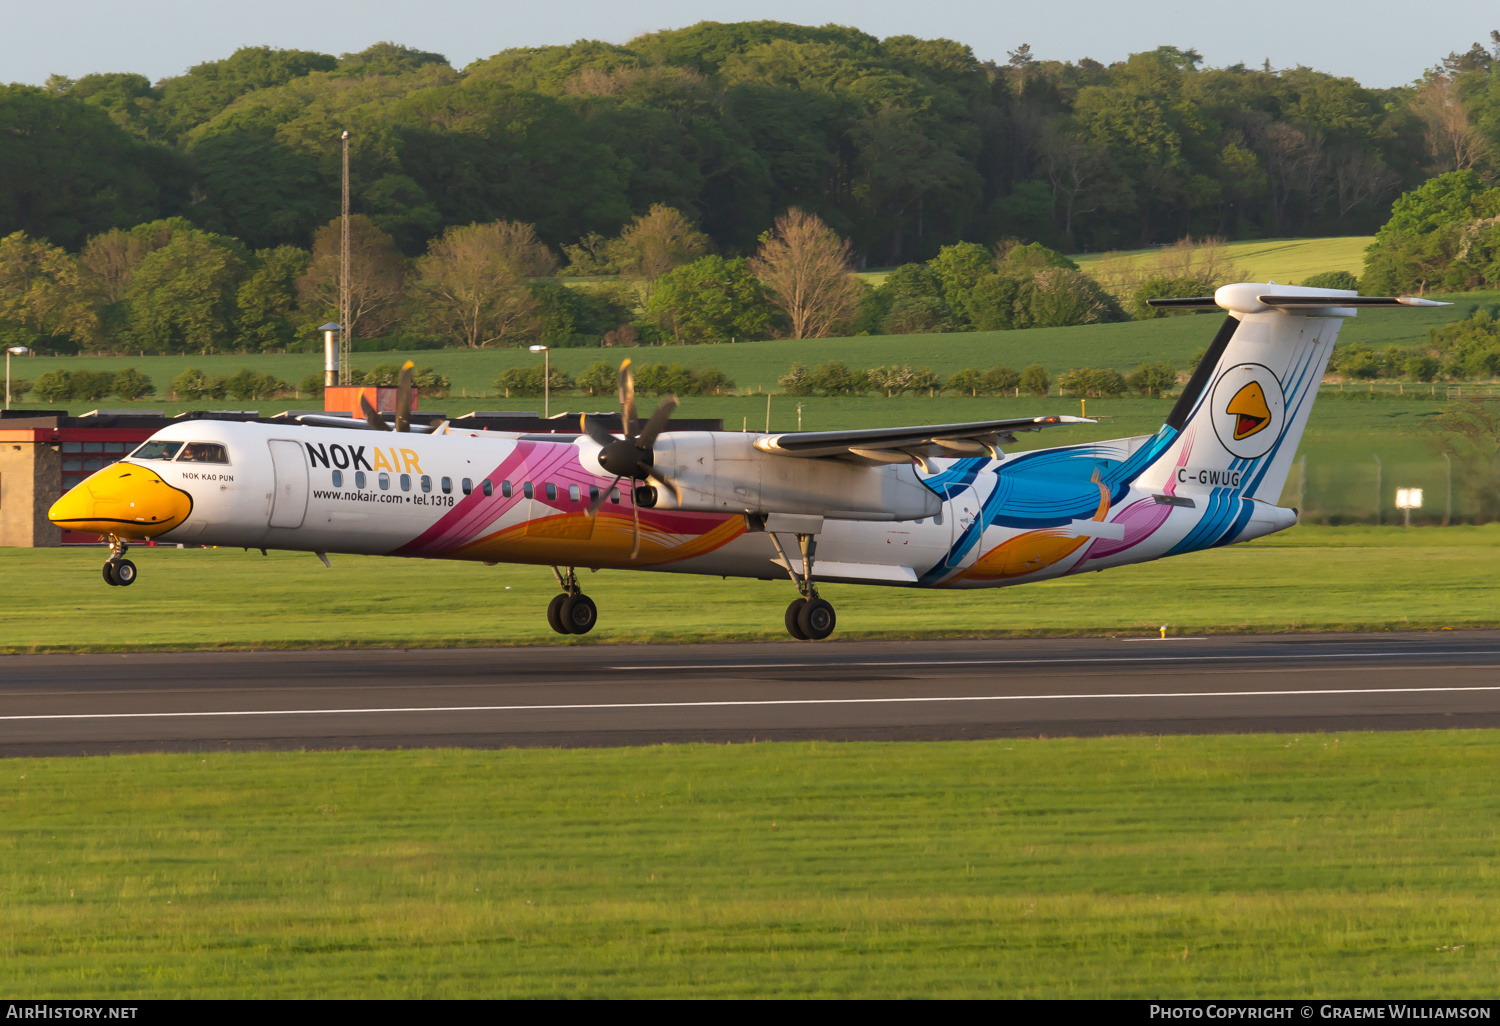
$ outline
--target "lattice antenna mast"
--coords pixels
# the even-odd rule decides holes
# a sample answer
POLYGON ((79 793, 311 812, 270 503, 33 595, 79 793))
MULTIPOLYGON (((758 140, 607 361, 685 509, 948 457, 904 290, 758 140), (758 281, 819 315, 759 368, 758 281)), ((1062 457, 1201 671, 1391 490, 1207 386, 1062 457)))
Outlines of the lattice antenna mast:
POLYGON ((343 329, 340 333, 339 350, 339 384, 344 385, 351 384, 350 374, 353 331, 351 323, 351 255, 349 161, 349 132, 345 129, 342 134, 342 178, 340 288, 340 321, 343 329))

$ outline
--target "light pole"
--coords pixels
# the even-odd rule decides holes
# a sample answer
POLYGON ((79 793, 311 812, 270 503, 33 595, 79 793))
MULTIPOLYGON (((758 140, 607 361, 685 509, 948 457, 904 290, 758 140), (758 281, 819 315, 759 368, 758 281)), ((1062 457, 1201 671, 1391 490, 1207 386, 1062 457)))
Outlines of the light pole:
POLYGON ((343 327, 340 337, 338 372, 340 384, 348 384, 352 356, 351 308, 352 304, 351 263, 350 195, 349 176, 349 132, 345 130, 341 134, 342 148, 340 271, 339 277, 340 297, 340 320, 343 327))
POLYGON ((29 348, 24 346, 13 346, 6 349, 6 378, 5 401, 5 409, 9 410, 11 406, 11 370, 10 363, 12 355, 23 355, 30 352, 29 348))
POLYGON ((550 356, 549 347, 544 345, 532 345, 529 350, 534 353, 540 352, 544 354, 544 418, 550 419, 550 356))

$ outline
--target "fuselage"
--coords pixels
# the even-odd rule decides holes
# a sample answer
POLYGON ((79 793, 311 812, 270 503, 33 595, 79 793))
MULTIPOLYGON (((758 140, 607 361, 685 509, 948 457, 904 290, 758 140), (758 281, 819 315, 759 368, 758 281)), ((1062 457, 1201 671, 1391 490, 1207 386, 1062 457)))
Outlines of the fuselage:
MULTIPOLYGON (((53 519, 78 529, 171 543, 673 572, 783 580, 796 547, 775 544, 779 516, 799 516, 800 529, 816 536, 817 579, 893 586, 994 587, 1143 561, 1178 551, 1231 482, 1170 479, 1151 492, 1110 478, 1154 436, 987 457, 923 460, 880 468, 758 454, 749 445, 758 436, 727 432, 666 433, 657 443, 657 465, 682 486, 654 508, 636 508, 629 480, 615 483, 596 462, 598 447, 589 438, 454 430, 433 435, 312 426, 197 420, 165 428, 135 453, 79 485, 54 507, 53 519), (633 521, 639 516, 640 550, 633 558, 633 521), (601 494, 605 499, 593 517, 587 507, 601 494)), ((1194 548, 1257 537, 1295 523, 1295 512, 1249 499, 1237 499, 1234 529, 1194 548)))

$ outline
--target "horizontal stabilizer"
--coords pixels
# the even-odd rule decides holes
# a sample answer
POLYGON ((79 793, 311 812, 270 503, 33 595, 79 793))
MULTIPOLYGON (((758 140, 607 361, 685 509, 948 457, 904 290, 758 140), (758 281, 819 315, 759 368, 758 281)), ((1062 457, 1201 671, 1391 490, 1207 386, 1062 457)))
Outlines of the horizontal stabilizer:
MULTIPOLYGON (((1267 294, 1255 296, 1259 303, 1266 307, 1285 310, 1343 308, 1404 307, 1439 307, 1453 304, 1444 302, 1409 296, 1389 297, 1371 297, 1348 295, 1288 295, 1267 294)), ((1147 304, 1156 309, 1218 309, 1222 306, 1214 296, 1148 299, 1147 304)))
POLYGON ((1376 297, 1354 296, 1322 297, 1271 295, 1259 295, 1257 300, 1269 307, 1284 309, 1294 309, 1340 307, 1439 307, 1453 304, 1408 296, 1392 297, 1376 297))
POLYGON ((1147 304, 1153 308, 1164 309, 1219 309, 1214 296, 1202 296, 1200 297, 1147 299, 1147 304))
POLYGON ((1014 441, 1014 433, 1073 423, 1094 423, 1090 419, 1063 415, 955 424, 774 434, 756 439, 753 444, 760 451, 785 456, 813 459, 840 459, 872 465, 907 461, 912 458, 956 458, 970 456, 998 456, 998 445, 1014 441))

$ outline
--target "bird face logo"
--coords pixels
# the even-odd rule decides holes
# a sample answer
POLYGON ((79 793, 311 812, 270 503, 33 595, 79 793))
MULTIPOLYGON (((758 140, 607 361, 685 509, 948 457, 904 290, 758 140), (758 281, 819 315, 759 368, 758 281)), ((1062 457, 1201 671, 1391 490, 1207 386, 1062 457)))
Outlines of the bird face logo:
POLYGON ((1235 420, 1232 432, 1233 440, 1240 441, 1261 431, 1270 423, 1271 413, 1262 388, 1258 382, 1252 381, 1235 393, 1226 408, 1226 412, 1234 416, 1235 420))
POLYGON ((1284 429, 1286 400, 1278 380, 1270 368, 1260 364, 1246 363, 1232 366, 1224 371, 1214 386, 1211 419, 1218 439, 1232 456, 1241 459, 1256 459, 1272 449, 1284 429))

